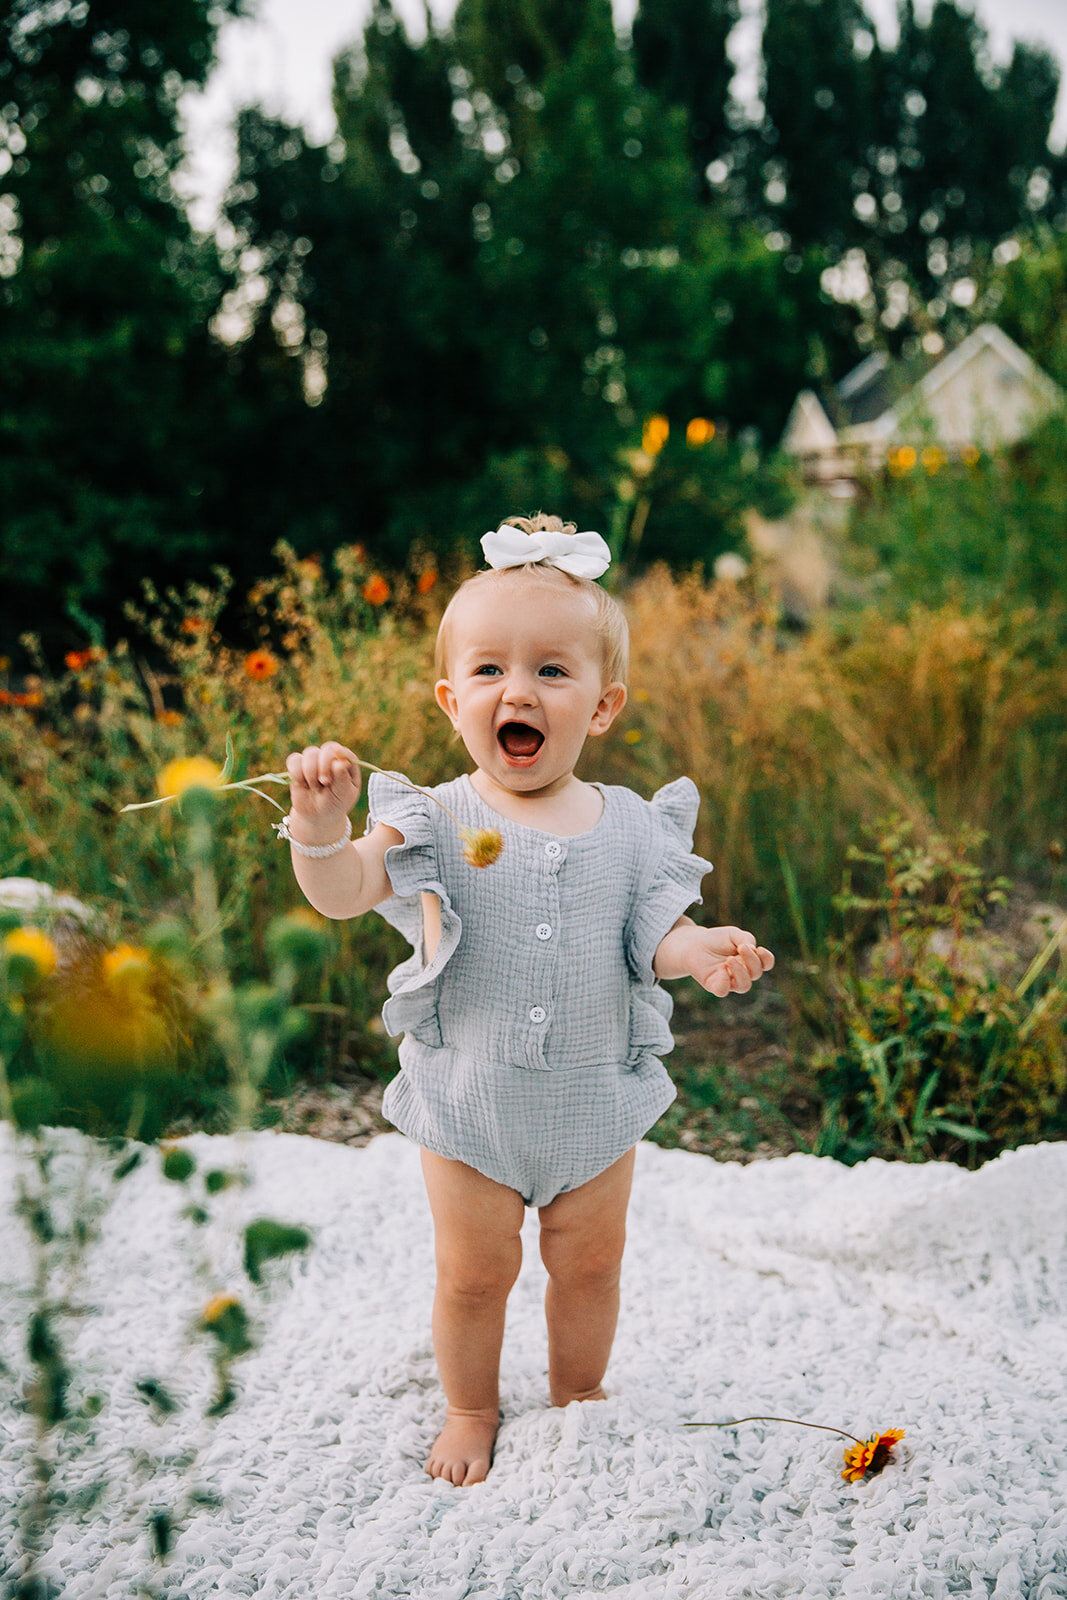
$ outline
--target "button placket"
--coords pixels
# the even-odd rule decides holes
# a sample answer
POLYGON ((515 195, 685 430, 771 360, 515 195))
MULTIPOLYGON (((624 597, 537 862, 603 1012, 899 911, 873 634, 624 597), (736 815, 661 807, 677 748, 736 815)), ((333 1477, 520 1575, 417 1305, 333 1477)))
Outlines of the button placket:
POLYGON ((537 877, 542 891, 539 895, 541 919, 534 924, 532 931, 538 951, 531 970, 536 982, 535 995, 539 992, 544 1003, 527 1004, 527 1020, 539 1032, 529 1040, 531 1055, 541 1067, 548 1066, 544 1056, 545 1024, 550 1021, 555 989, 555 975, 558 952, 558 941, 555 936, 559 925, 559 896, 558 873, 567 853, 565 846, 557 840, 550 839, 542 847, 541 870, 537 877))

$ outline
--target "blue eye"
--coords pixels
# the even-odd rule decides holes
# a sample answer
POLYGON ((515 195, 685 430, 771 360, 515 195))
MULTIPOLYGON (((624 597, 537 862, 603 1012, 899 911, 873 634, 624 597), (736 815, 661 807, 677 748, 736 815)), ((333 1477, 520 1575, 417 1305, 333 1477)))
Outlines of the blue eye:
POLYGON ((500 669, 495 664, 485 664, 475 669, 474 675, 490 675, 499 673, 500 669))
POLYGON ((564 669, 556 665, 547 665, 540 670, 540 675, 565 676, 564 669))

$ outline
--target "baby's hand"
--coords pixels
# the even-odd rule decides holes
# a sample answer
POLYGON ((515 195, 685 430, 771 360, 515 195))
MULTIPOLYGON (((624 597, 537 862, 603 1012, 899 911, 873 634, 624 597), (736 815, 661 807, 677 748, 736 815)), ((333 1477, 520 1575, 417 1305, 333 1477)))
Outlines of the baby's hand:
POLYGON ((687 941, 686 958, 689 974, 705 989, 718 997, 723 997, 732 992, 746 993, 763 973, 772 969, 775 963, 773 953, 757 944, 752 934, 732 926, 709 928, 695 926, 686 929, 687 941))
POLYGON ((286 759, 286 767, 290 780, 290 806, 293 814, 306 820, 309 825, 338 823, 347 816, 358 799, 361 788, 360 770, 354 753, 334 741, 328 741, 322 746, 308 746, 301 752, 290 753, 286 759))

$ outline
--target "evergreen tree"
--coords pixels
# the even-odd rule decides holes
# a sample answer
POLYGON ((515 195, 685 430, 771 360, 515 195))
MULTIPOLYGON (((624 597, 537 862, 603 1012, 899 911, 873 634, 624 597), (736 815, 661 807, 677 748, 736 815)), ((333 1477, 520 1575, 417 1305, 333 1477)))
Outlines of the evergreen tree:
POLYGON ((227 14, 237 14, 242 0, 186 0, 158 7, 134 0, 59 0, 45 8, 29 0, 11 0, 0 16, 0 142, 11 158, 0 214, 0 498, 5 510, 0 538, 5 573, 3 624, 11 631, 58 616, 64 594, 100 609, 118 572, 128 590, 138 570, 176 574, 187 557, 207 561, 212 539, 201 506, 210 489, 198 458, 206 407, 220 366, 206 330, 208 311, 223 289, 215 248, 195 238, 170 180, 181 157, 177 100, 188 86, 202 84, 212 64, 217 27, 227 14))
POLYGON ((833 256, 843 253, 856 236, 856 221, 853 206, 853 174, 861 166, 875 130, 876 104, 871 92, 878 70, 879 53, 874 27, 858 0, 767 0, 762 47, 764 121, 750 191, 754 211, 768 213, 796 247, 817 243, 833 256))
POLYGON ((739 0, 641 0, 632 29, 634 58, 638 79, 666 104, 683 106, 687 113, 691 156, 702 195, 707 197, 713 189, 707 177, 708 164, 722 155, 731 138, 726 112, 734 66, 727 52, 727 40, 740 15, 739 0))

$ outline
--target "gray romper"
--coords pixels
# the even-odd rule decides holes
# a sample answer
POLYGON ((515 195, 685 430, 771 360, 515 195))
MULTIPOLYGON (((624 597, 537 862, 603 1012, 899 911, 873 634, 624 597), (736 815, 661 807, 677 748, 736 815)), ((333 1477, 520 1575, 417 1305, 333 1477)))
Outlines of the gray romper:
POLYGON ((383 1019, 390 1035, 402 1034, 399 1072, 386 1088, 382 1114, 407 1137, 441 1156, 461 1161, 518 1192, 527 1206, 538 1207, 593 1178, 629 1150, 668 1108, 677 1093, 659 1057, 674 1048, 668 1023, 674 1003, 655 978, 651 962, 661 939, 695 901, 711 864, 690 852, 700 795, 685 776, 663 787, 649 803, 625 787, 598 784, 605 810, 594 828, 577 836, 556 836, 505 818, 486 805, 465 775, 432 790, 465 826, 498 829, 505 847, 494 865, 477 870, 463 860, 456 824, 437 804, 386 775, 370 776, 368 830, 381 820, 403 833, 404 843, 386 850, 385 865, 394 893, 374 909, 405 935, 415 953, 390 973, 383 1019), (431 961, 424 960, 422 891, 440 899, 442 932, 431 961))

